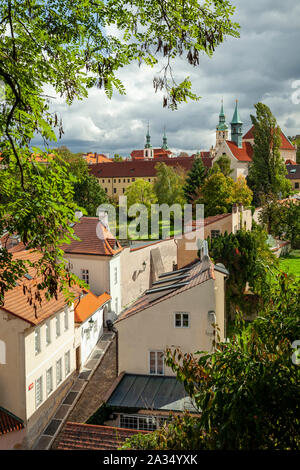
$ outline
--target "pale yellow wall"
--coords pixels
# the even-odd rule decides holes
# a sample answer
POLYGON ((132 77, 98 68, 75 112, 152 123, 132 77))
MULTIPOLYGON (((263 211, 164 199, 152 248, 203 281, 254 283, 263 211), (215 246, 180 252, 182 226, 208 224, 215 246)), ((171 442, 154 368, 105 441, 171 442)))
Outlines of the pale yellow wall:
POLYGON ((65 253, 64 258, 71 264, 70 271, 81 279, 81 269, 89 269, 89 285, 90 289, 95 295, 99 295, 106 291, 109 292, 110 285, 109 282, 109 268, 110 256, 100 256, 80 254, 73 254, 65 253))
MULTIPOLYGON (((222 340, 224 335, 224 295, 219 277, 217 275, 217 281, 211 280, 172 297, 114 324, 119 332, 119 372, 123 371, 136 374, 149 374, 149 351, 154 350, 164 350, 168 347, 177 346, 181 348, 183 352, 193 353, 199 350, 211 350, 212 346, 211 326, 208 321, 208 311, 214 310, 220 323, 222 340), (190 328, 174 328, 174 312, 190 312, 190 328)), ((170 368, 165 368, 165 375, 174 375, 170 368)))
POLYGON ((249 166, 248 162, 242 162, 236 159, 232 154, 228 146, 224 140, 218 147, 217 146, 215 160, 219 157, 225 154, 230 158, 231 164, 231 168, 233 169, 233 173, 230 176, 236 181, 239 176, 242 175, 246 178, 248 174, 248 166, 249 166))
POLYGON ((76 366, 74 343, 75 334, 74 329, 74 312, 73 307, 68 307, 69 328, 64 332, 64 309, 55 315, 51 316, 50 320, 51 336, 51 343, 46 347, 46 321, 42 322, 39 327, 41 332, 41 352, 35 355, 35 337, 34 333, 35 327, 25 332, 25 349, 26 401, 26 420, 37 410, 35 404, 35 380, 42 376, 43 378, 43 401, 41 407, 48 397, 46 395, 46 372, 51 366, 53 371, 53 389, 52 394, 60 386, 67 377, 65 374, 65 359, 64 354, 70 350, 70 371, 69 375, 75 370, 76 366), (56 386, 56 361, 62 358, 62 382, 56 386), (58 314, 60 317, 61 323, 61 335, 56 339, 56 321, 55 319, 58 314), (34 385, 30 391, 29 386, 32 382, 34 385))
POLYGON ((109 197, 118 197, 124 195, 125 191, 130 184, 138 179, 142 179, 148 182, 154 183, 155 179, 153 176, 148 176, 146 177, 141 177, 137 178, 133 177, 128 177, 106 178, 98 178, 98 183, 102 186, 106 193, 109 197), (115 193, 114 188, 116 191, 115 193))
POLYGON ((127 305, 131 303, 150 287, 150 251, 156 248, 159 248, 164 268, 164 272, 168 272, 173 270, 173 263, 177 263, 177 246, 173 238, 169 240, 164 240, 158 243, 154 244, 134 250, 126 248, 120 253, 121 267, 121 291, 122 305, 123 309, 127 305), (146 267, 144 268, 143 263, 146 262, 146 267))

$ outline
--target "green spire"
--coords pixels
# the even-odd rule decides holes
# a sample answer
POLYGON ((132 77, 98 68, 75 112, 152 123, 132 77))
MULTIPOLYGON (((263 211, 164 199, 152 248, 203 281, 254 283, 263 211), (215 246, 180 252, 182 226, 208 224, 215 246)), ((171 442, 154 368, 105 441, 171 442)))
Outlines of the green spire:
POLYGON ((147 132, 146 137, 146 141, 145 148, 152 148, 151 143, 151 139, 149 129, 149 123, 148 121, 147 132))
POLYGON ((223 99, 222 98, 221 110, 219 116, 219 123, 217 127, 217 130, 220 131, 224 131, 228 129, 228 125, 226 123, 226 117, 224 111, 223 103, 223 99))
POLYGON ((234 113, 231 124, 243 124, 243 123, 240 118, 239 114, 238 105, 238 100, 236 100, 236 105, 234 113))
POLYGON ((242 134, 243 134, 242 130, 243 122, 242 122, 239 114, 238 105, 238 100, 236 100, 236 105, 234 113, 231 124, 231 141, 235 143, 240 148, 242 148, 242 134))
POLYGON ((168 150, 168 146, 166 133, 165 126, 164 128, 163 143, 162 148, 166 150, 168 150))

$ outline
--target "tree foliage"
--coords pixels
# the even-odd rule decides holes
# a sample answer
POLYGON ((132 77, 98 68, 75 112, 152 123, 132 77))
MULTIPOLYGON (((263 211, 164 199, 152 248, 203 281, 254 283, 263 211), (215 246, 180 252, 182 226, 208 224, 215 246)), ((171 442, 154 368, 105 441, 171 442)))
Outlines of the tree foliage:
POLYGON ((249 168, 248 183, 254 194, 254 202, 259 205, 264 194, 273 194, 278 197, 280 193, 284 197, 291 193, 291 183, 284 177, 287 173, 284 161, 280 154, 281 140, 281 131, 270 109, 264 103, 257 103, 255 106, 256 112, 256 116, 251 115, 251 119, 254 126, 254 142, 252 162, 249 168))
POLYGON ((154 184, 154 190, 156 194, 157 198, 159 204, 166 204, 170 206, 173 204, 178 204, 182 205, 185 203, 184 186, 185 176, 180 168, 174 168, 163 163, 158 163, 155 168, 156 168, 156 178, 154 184))
POLYGON ((194 158, 193 164, 191 170, 187 174, 187 175, 184 187, 184 191, 185 197, 188 203, 193 202, 198 195, 199 190, 203 183, 206 175, 206 170, 203 163, 201 156, 194 158))
POLYGON ((237 320, 237 334, 228 342, 216 342, 214 352, 199 351, 193 355, 176 350, 168 349, 166 364, 172 368, 201 413, 199 418, 185 416, 170 425, 154 432, 149 439, 147 435, 127 441, 126 448, 139 449, 147 439, 147 449, 182 449, 181 444, 185 443, 184 450, 202 449, 219 450, 297 450, 300 444, 299 437, 300 414, 298 397, 300 373, 299 365, 291 359, 297 355, 291 346, 300 333, 300 283, 281 272, 273 281, 268 304, 262 309, 257 306, 258 317, 247 327, 242 320, 237 320))
MULTIPOLYGON (((23 242, 30 242, 32 248, 42 248, 44 260, 57 260, 52 263, 53 272, 47 278, 49 283, 58 280, 63 264, 59 246, 70 234, 76 206, 73 202, 71 175, 53 161, 47 168, 31 159, 32 151, 42 154, 41 150, 31 149, 31 140, 38 135, 45 142, 45 158, 50 147, 48 142, 63 134, 62 122, 58 114, 50 110, 51 96, 55 92, 68 104, 87 96, 90 87, 103 88, 108 98, 112 97, 113 89, 125 94, 125 89, 117 74, 121 68, 133 62, 153 66, 162 58, 163 64, 161 74, 155 77, 153 84, 155 90, 164 90, 163 105, 175 109, 180 102, 197 98, 191 89, 191 82, 187 76, 180 84, 173 79, 172 64, 176 57, 183 56, 190 65, 198 66, 200 53, 212 55, 216 47, 228 36, 238 36, 238 25, 231 21, 234 10, 229 1, 212 0, 204 3, 194 0, 164 1, 135 1, 40 0, 0 0, 0 78, 5 90, 5 101, 1 103, 0 122, 0 148, 6 169, 1 178, 0 231, 18 232, 23 242), (4 204, 10 198, 10 204, 4 204)), ((0 255, 0 268, 7 269, 6 288, 12 287, 12 280, 16 273, 5 248, 0 255)))
POLYGON ((228 177, 232 174, 233 170, 231 167, 231 162, 230 158, 226 155, 221 155, 221 156, 217 158, 213 165, 213 167, 217 167, 223 174, 224 176, 228 177))
POLYGON ((127 187, 125 192, 125 196, 127 196, 127 203, 129 207, 135 204, 144 204, 149 211, 151 208, 151 204, 157 204, 157 197, 153 188, 153 184, 140 178, 133 182, 127 187))

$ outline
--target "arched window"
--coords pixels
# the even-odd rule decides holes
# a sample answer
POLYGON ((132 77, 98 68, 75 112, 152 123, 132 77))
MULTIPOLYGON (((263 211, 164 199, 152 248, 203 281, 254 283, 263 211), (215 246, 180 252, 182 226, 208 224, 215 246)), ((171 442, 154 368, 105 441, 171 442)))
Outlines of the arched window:
POLYGON ((6 364, 6 345, 4 341, 0 340, 0 364, 6 364))

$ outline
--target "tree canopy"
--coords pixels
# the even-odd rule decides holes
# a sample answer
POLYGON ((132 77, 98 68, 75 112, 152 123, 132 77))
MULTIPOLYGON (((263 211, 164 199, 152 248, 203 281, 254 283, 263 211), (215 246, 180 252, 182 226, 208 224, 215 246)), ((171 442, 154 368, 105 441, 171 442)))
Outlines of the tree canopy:
POLYGON ((191 170, 187 174, 187 175, 184 187, 184 192, 187 202, 189 203, 193 202, 195 198, 199 195, 199 190, 203 183, 206 175, 206 170, 203 163, 201 156, 195 158, 191 170))
MULTIPOLYGON (((45 167, 37 161, 32 162, 32 152, 43 153, 31 146, 33 137, 39 136, 44 140, 46 157, 50 141, 63 134, 63 124, 59 116, 50 106, 53 93, 58 94, 69 106, 74 101, 86 97, 91 87, 103 88, 108 98, 112 96, 113 88, 124 94, 125 89, 117 73, 125 66, 133 62, 153 67, 161 58, 163 62, 162 73, 154 78, 154 90, 164 90, 163 105, 175 109, 178 104, 189 99, 199 99, 191 90, 191 82, 187 76, 180 84, 175 82, 171 67, 176 57, 183 56, 190 65, 198 66, 200 53, 212 55, 215 49, 228 36, 238 36, 238 25, 231 20, 234 10, 229 1, 212 0, 204 3, 194 0, 167 1, 163 0, 145 1, 132 1, 40 0, 0 0, 0 80, 4 86, 5 100, 1 102, 0 123, 0 149, 5 169, 1 176, 0 232, 18 233, 22 241, 29 242, 32 248, 39 248, 43 253, 42 261, 51 262, 51 273, 44 281, 50 285, 53 279, 56 288, 63 269, 63 259, 59 247, 62 241, 70 240, 76 205, 73 201, 72 175, 53 160, 45 167)), ((6 269, 6 282, 1 286, 7 290, 14 285, 17 268, 4 247, 0 255, 0 267, 6 269)))
POLYGON ((178 204, 182 205, 185 203, 184 186, 185 176, 181 168, 174 168, 163 163, 158 163, 155 168, 156 168, 156 179, 154 183, 154 190, 156 194, 157 198, 159 204, 168 204, 170 207, 173 204, 178 204))
POLYGON ((133 182, 127 187, 125 192, 125 196, 127 196, 127 203, 129 207, 135 204, 144 204, 147 208, 149 212, 151 208, 151 204, 157 204, 157 197, 154 191, 153 184, 140 178, 133 182))

